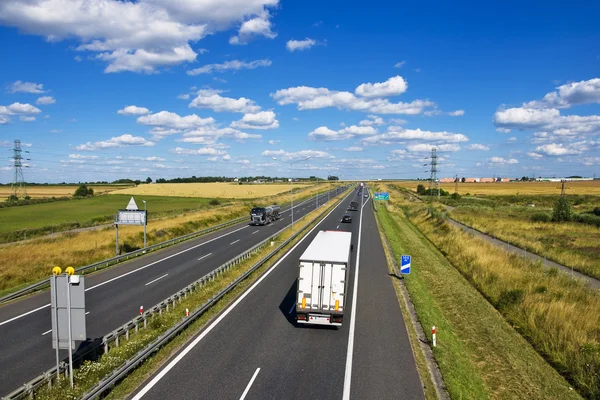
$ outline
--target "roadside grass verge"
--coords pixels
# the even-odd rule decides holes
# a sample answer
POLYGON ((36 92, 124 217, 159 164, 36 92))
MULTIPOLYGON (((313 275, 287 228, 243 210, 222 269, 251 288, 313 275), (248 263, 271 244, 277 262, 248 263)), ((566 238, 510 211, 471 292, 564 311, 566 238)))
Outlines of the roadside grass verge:
MULTIPOLYGON (((51 388, 43 387, 36 393, 35 398, 39 400, 54 399, 76 399, 115 369, 120 366, 142 349, 184 318, 186 307, 192 313, 247 271, 257 262, 273 250, 267 247, 233 268, 189 295, 168 312, 150 317, 148 321, 148 327, 136 333, 132 333, 129 340, 122 339, 121 347, 113 347, 96 361, 85 361, 83 365, 74 370, 75 387, 71 390, 67 380, 63 379, 51 388)), ((204 326, 277 261, 279 257, 292 247, 304 235, 300 235, 277 254, 222 298, 175 339, 147 360, 143 364, 127 377, 110 393, 109 398, 124 398, 150 376, 192 337, 198 333, 204 326)), ((332 198, 326 206, 311 212, 302 219, 304 224, 301 229, 306 230, 318 223, 308 223, 314 218, 329 211, 330 207, 338 202, 339 198, 332 198)), ((293 233, 289 227, 275 238, 276 245, 289 238, 293 233)))
POLYGON ((576 223, 533 222, 532 215, 542 213, 551 214, 551 209, 544 210, 520 207, 509 207, 459 206, 449 213, 456 220, 487 234, 564 265, 590 276, 600 279, 600 229, 592 225, 576 223))
MULTIPOLYGON (((0 247, 0 297, 32 283, 47 278, 52 267, 57 265, 62 267, 71 266, 75 268, 110 258, 115 256, 115 231, 112 226, 103 229, 73 233, 66 233, 60 236, 51 238, 41 238, 31 241, 0 247)), ((197 212, 186 213, 150 222, 147 228, 147 244, 152 245, 164 241, 249 214, 252 203, 236 202, 229 205, 208 208, 197 212)), ((135 226, 120 226, 119 231, 119 239, 121 254, 143 248, 143 228, 135 226)), ((311 188, 295 194, 295 201, 300 201, 309 197, 316 193, 316 188, 311 188)), ((280 195, 261 200, 264 204, 277 202, 284 203, 288 202, 289 195, 280 195)), ((324 191, 320 186, 319 191, 324 191)))
MULTIPOLYGON (((395 190, 387 207, 379 205, 377 215, 397 259, 402 254, 413 254, 411 275, 405 277, 405 284, 427 337, 431 341, 431 327, 435 325, 438 331, 438 346, 432 349, 443 376, 447 391, 454 399, 483 399, 492 398, 515 399, 546 399, 550 398, 573 399, 580 398, 577 392, 570 389, 568 384, 530 345, 415 226, 405 217, 405 212, 414 218, 416 212, 409 203, 398 199, 403 196, 395 190)), ((453 251, 461 251, 456 246, 453 251)))

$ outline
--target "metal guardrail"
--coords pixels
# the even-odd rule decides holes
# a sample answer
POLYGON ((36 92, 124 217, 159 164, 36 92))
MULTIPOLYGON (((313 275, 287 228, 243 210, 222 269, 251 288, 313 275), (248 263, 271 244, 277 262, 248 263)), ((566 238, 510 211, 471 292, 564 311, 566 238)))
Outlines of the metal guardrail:
MULTIPOLYGON (((269 260, 285 246, 321 217, 325 213, 338 206, 339 202, 328 208, 308 223, 301 229, 260 260, 245 273, 193 312, 148 345, 122 366, 89 390, 82 398, 87 399, 95 398, 111 387, 119 380, 126 376, 129 372, 186 328, 191 323, 198 318, 225 295, 257 269, 269 260)), ((148 318, 174 307, 191 292, 204 286, 207 282, 211 281, 261 250, 288 227, 285 227, 269 237, 238 255, 184 288, 103 337, 99 344, 90 347, 83 353, 78 355, 78 360, 82 360, 86 355, 100 350, 107 354, 112 341, 118 348, 122 335, 128 340, 131 332, 137 332, 141 326, 146 326, 148 318)), ((2 398, 2 400, 19 400, 31 396, 37 390, 47 384, 50 388, 57 373, 57 367, 55 366, 48 370, 2 398)), ((68 364, 63 361, 59 366, 58 374, 66 374, 68 370, 68 364)))
MULTIPOLYGON (((76 273, 85 273, 91 270, 95 271, 139 256, 160 249, 213 232, 244 221, 249 219, 245 216, 232 220, 223 223, 181 236, 121 255, 100 261, 86 266, 80 267, 75 270, 76 273)), ((43 280, 0 298, 0 304, 8 302, 30 293, 41 289, 50 285, 48 278, 43 280)), ((311 200, 316 196, 313 196, 294 206, 295 209, 302 204, 311 200)))

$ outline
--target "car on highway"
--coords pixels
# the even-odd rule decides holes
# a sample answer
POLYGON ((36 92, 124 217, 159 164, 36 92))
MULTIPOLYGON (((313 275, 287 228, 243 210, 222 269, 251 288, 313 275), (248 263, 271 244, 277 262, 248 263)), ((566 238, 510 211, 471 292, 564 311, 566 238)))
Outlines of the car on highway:
POLYGON ((356 201, 352 201, 349 206, 348 209, 348 211, 357 211, 358 209, 358 202, 356 201))
POLYGON ((352 215, 347 213, 343 215, 341 222, 346 223, 351 223, 352 221, 352 215))
POLYGON ((364 198, 368 198, 368 193, 365 193, 364 196, 364 198))

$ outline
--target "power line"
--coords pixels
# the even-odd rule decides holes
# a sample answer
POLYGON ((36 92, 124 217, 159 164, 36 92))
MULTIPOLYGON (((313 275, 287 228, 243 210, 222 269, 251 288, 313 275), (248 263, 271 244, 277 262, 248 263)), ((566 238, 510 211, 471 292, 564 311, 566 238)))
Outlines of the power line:
POLYGON ((430 164, 431 168, 430 172, 429 195, 433 194, 432 189, 436 189, 438 197, 440 196, 440 192, 439 183, 437 176, 438 169, 437 168, 437 151, 436 147, 433 147, 431 153, 431 162, 430 164))
MULTIPOLYGON (((13 181, 11 187, 11 197, 18 198, 27 196, 27 192, 24 184, 25 182, 22 170, 23 166, 22 162, 23 158, 21 154, 23 151, 21 148, 21 143, 19 139, 15 139, 14 142, 13 155, 12 159, 14 168, 14 176, 13 181)), ((29 153, 28 151, 24 151, 25 153, 29 153)))

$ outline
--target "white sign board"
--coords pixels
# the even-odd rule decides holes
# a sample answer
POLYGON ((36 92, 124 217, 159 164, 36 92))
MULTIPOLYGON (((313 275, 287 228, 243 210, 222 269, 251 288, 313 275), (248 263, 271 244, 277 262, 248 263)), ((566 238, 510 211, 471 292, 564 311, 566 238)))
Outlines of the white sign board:
POLYGON ((114 223, 117 225, 138 225, 142 226, 146 224, 146 211, 140 210, 119 210, 114 223))
POLYGON ((126 210, 135 210, 137 211, 139 209, 133 197, 132 196, 126 208, 126 210))

